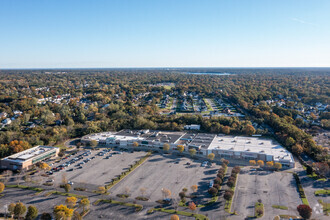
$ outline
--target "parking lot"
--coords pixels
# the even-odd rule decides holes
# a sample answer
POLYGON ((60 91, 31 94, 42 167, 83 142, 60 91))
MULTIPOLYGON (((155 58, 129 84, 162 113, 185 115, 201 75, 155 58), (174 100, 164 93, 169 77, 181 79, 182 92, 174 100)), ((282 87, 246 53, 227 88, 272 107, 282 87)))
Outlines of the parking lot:
POLYGON ((88 188, 95 189, 99 186, 103 186, 108 183, 109 183, 111 179, 118 175, 126 169, 133 163, 138 160, 146 154, 146 152, 137 152, 131 153, 127 152, 113 151, 104 152, 102 149, 97 151, 92 151, 91 150, 89 154, 88 151, 80 152, 78 154, 74 155, 67 159, 62 161, 58 164, 54 164, 53 167, 57 167, 66 163, 73 160, 75 158, 79 158, 80 155, 83 155, 83 158, 73 163, 59 171, 55 172, 51 176, 52 179, 54 179, 54 183, 61 183, 64 175, 67 180, 71 182, 75 185, 79 185, 84 184, 84 186, 88 188))
POLYGON ((197 161, 187 158, 183 158, 171 155, 162 155, 154 154, 144 163, 128 176, 120 182, 120 184, 115 185, 110 191, 112 195, 127 193, 127 189, 129 189, 130 198, 135 198, 142 195, 141 194, 140 188, 146 188, 145 196, 152 202, 163 199, 162 188, 170 189, 172 198, 178 198, 178 195, 184 187, 188 189, 187 195, 191 193, 190 187, 193 185, 198 185, 198 191, 203 197, 208 196, 207 189, 208 191, 210 180, 214 179, 219 166, 213 165, 213 167, 201 167, 201 161, 197 161), (190 162, 190 166, 186 164, 190 162))
POLYGON ((292 173, 281 172, 263 171, 251 170, 246 166, 239 175, 232 207, 232 211, 236 210, 238 214, 237 219, 249 216, 254 216, 254 204, 260 199, 264 205, 265 213, 265 219, 272 219, 275 215, 284 214, 298 215, 296 208, 302 202, 297 191, 297 187, 294 179, 292 173), (288 207, 288 210, 273 209, 271 205, 279 205, 288 207))

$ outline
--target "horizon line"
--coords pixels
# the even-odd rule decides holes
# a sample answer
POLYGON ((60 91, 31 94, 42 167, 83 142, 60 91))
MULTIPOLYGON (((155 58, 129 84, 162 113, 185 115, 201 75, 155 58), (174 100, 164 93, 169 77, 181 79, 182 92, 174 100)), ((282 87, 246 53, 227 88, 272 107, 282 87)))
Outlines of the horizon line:
POLYGON ((266 67, 35 67, 9 68, 0 68, 0 70, 43 70, 56 69, 60 70, 67 69, 189 69, 187 68, 196 69, 200 68, 211 69, 286 69, 305 68, 322 68, 322 69, 326 68, 330 68, 330 66, 324 67, 323 66, 319 67, 315 67, 311 66, 307 67, 302 66, 290 67, 280 66, 272 67, 268 67, 264 66, 266 67))

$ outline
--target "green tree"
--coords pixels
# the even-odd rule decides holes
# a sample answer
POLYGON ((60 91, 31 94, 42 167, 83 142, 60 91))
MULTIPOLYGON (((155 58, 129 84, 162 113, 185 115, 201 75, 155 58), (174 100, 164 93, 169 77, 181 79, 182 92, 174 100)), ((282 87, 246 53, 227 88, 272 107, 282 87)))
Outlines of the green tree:
POLYGON ((291 137, 288 137, 286 140, 286 144, 287 146, 291 146, 295 144, 295 140, 291 137))
POLYGON ((31 206, 28 206, 26 217, 25 219, 28 220, 33 220, 37 218, 38 214, 38 210, 35 206, 29 205, 31 206))
POLYGON ((64 183, 64 188, 67 193, 71 190, 71 185, 67 183, 65 185, 64 183))
POLYGON ((292 148, 292 152, 296 154, 297 155, 301 155, 303 151, 303 147, 299 144, 295 144, 292 148))
POLYGON ((14 212, 16 204, 15 203, 11 203, 8 207, 8 211, 11 216, 13 217, 15 213, 14 212))
POLYGON ((42 213, 41 217, 39 218, 42 220, 52 220, 52 217, 50 213, 42 213))

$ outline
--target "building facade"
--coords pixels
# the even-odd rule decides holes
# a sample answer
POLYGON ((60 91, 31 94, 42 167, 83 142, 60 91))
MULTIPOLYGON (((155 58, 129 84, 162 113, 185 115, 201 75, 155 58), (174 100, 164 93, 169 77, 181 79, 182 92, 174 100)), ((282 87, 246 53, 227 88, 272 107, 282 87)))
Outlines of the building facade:
POLYGON ((151 149, 163 149, 164 144, 168 144, 171 150, 176 150, 178 145, 183 145, 186 151, 192 148, 196 149, 196 154, 207 157, 210 153, 214 153, 217 160, 222 158, 248 161, 251 160, 261 160, 265 162, 272 161, 281 163, 284 168, 292 168, 295 164, 292 154, 283 147, 273 140, 260 137, 233 136, 229 135, 203 133, 183 132, 157 131, 141 130, 137 131, 129 130, 123 130, 118 132, 107 132, 85 136, 80 140, 87 145, 94 139, 98 142, 99 146, 110 147, 118 146, 123 148, 128 147, 133 147, 133 143, 136 142, 140 148, 141 147, 151 149))
POLYGON ((37 163, 47 159, 50 158, 58 156, 59 150, 60 149, 56 147, 44 146, 37 146, 27 150, 14 154, 5 158, 1 159, 0 164, 0 169, 17 170, 26 170, 30 168, 37 163))

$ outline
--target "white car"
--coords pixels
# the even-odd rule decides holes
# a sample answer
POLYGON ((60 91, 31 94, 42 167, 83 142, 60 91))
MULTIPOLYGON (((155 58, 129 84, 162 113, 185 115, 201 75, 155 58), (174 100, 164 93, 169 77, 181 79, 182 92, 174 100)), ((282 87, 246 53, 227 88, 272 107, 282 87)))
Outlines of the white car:
POLYGON ((73 185, 74 183, 72 181, 68 181, 68 184, 73 185))

